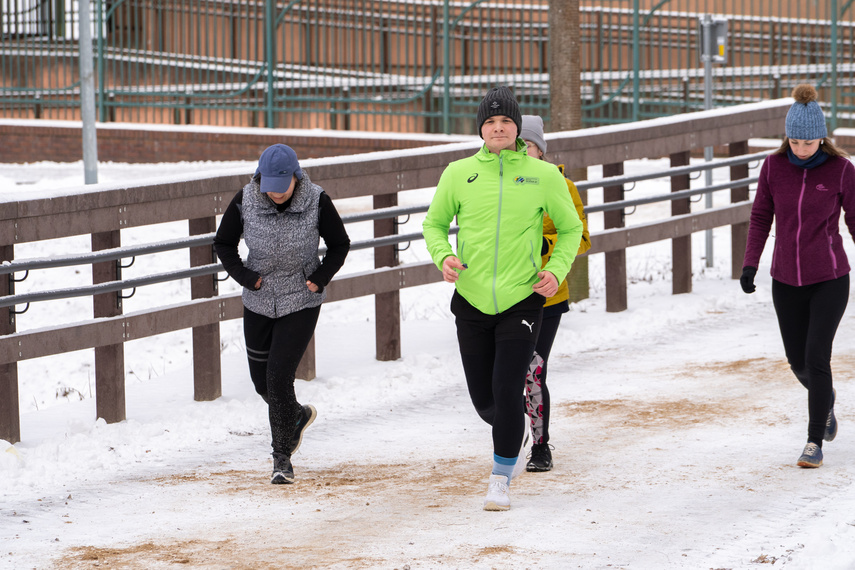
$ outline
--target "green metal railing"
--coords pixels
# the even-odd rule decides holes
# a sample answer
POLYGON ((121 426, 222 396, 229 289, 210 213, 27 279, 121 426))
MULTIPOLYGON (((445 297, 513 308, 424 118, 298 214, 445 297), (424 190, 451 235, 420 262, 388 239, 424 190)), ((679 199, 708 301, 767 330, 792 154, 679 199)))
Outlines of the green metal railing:
POLYGON ((622 7, 604 8, 584 4, 582 17, 583 73, 583 108, 587 122, 598 124, 664 116, 703 108, 703 70, 698 51, 698 20, 706 14, 727 18, 728 22, 728 62, 714 66, 714 106, 723 106, 788 96, 793 85, 807 81, 818 87, 822 103, 828 106, 832 126, 852 126, 855 76, 853 52, 854 30, 852 0, 815 3, 792 0, 661 0, 646 8, 638 8, 638 0, 633 0, 634 7, 629 2, 613 3, 622 7), (632 70, 631 75, 620 70, 632 70))
MULTIPOLYGON (((471 133, 473 113, 484 92, 495 84, 511 84, 525 112, 550 115, 549 1, 543 0, 324 0, 94 0, 92 6, 98 119, 103 121, 388 131, 471 133)), ((578 54, 553 54, 553 58, 577 57, 581 63, 581 99, 583 123, 590 126, 665 116, 704 108, 704 70, 698 54, 699 19, 709 14, 728 19, 728 61, 713 67, 713 105, 723 106, 786 96, 797 82, 815 83, 834 127, 855 125, 855 30, 853 0, 806 2, 799 0, 580 0, 579 29, 552 32, 578 34, 578 54)), ((0 0, 0 118, 79 119, 78 15, 70 0, 0 0)))

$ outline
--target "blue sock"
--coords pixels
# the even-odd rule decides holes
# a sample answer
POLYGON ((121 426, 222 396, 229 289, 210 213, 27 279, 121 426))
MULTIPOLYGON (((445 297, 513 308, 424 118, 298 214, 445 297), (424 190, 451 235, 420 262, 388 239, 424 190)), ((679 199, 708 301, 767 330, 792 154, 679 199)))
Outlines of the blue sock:
POLYGON ((510 484, 511 478, 517 459, 516 457, 512 458, 507 458, 494 454, 492 474, 505 476, 508 480, 508 484, 510 484))

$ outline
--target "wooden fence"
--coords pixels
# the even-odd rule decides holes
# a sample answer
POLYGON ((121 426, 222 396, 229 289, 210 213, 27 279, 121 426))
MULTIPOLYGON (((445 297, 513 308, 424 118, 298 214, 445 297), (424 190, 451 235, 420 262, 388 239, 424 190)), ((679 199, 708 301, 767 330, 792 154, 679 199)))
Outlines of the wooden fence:
MULTIPOLYGON (((122 315, 121 291, 93 295, 94 319, 17 333, 14 307, 0 307, 0 437, 13 443, 20 441, 20 427, 17 362, 84 349, 95 350, 96 415, 110 423, 125 420, 124 342, 190 328, 192 332, 195 401, 213 400, 221 396, 220 321, 242 317, 240 293, 217 296, 216 274, 191 278, 191 301, 122 315)), ((16 244, 91 234, 92 251, 120 247, 121 229, 187 220, 189 236, 214 232, 218 217, 247 178, 245 174, 104 189, 95 184, 90 191, 56 197, 0 202, 0 261, 13 262, 16 244)), ((688 164, 692 151, 707 146, 728 147, 731 156, 747 154, 749 138, 780 136, 791 100, 782 100, 662 119, 548 135, 550 157, 572 169, 602 164, 604 178, 622 174, 624 161, 669 156, 673 166, 688 164)), ((606 257, 606 311, 621 311, 627 308, 626 254, 630 246, 672 239, 674 294, 691 291, 691 233, 728 225, 732 227, 732 276, 740 276, 750 208, 748 185, 731 190, 731 205, 691 214, 688 197, 672 201, 672 218, 627 228, 622 210, 604 212, 604 231, 595 234, 589 255, 603 253, 606 257)), ((448 145, 316 160, 311 168, 312 178, 334 199, 372 196, 374 209, 396 206, 399 191, 433 187, 448 162, 471 155, 478 146, 469 142, 448 145)), ((398 265, 394 244, 374 248, 374 270, 337 277, 328 287, 328 302, 375 294, 376 359, 393 360, 401 357, 399 289, 441 281, 441 274, 431 262, 398 265)), ((93 284, 119 280, 116 262, 93 262, 93 284)), ((210 246, 190 247, 190 266, 201 266, 217 262, 210 246)), ((380 237, 395 234, 394 218, 374 221, 374 235, 380 237)), ((300 366, 304 377, 314 378, 314 343, 300 366)), ((605 202, 623 201, 623 185, 604 188, 605 202)), ((14 273, 0 278, 0 296, 14 294, 14 273)), ((689 189, 689 174, 672 176, 671 191, 689 189)), ((731 166, 731 180, 747 179, 748 165, 731 166)))

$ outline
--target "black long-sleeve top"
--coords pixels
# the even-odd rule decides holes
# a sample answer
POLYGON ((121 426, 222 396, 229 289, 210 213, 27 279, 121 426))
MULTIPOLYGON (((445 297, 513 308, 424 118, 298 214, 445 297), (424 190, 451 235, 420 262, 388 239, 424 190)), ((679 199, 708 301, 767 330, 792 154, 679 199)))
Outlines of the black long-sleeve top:
MULTIPOLYGON (((214 240, 215 251, 228 274, 244 287, 254 289, 260 275, 246 267, 239 255, 238 246, 243 233, 243 222, 240 210, 243 198, 243 190, 240 190, 233 198, 223 215, 214 240)), ((329 283, 334 275, 343 265, 350 248, 350 240, 340 216, 328 195, 322 192, 319 201, 319 213, 318 230, 328 249, 319 268, 309 276, 308 280, 318 285, 320 292, 329 283)), ((276 206, 278 211, 283 211, 290 206, 290 199, 284 203, 276 206)))

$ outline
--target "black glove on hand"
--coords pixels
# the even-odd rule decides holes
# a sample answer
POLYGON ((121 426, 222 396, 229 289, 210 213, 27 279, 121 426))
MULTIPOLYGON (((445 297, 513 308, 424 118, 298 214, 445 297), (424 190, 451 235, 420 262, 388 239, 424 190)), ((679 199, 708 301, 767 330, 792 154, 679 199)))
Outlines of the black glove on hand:
POLYGON ((744 292, 748 294, 752 293, 757 289, 754 283, 754 279, 758 268, 747 266, 742 269, 744 270, 740 279, 740 284, 744 292))

